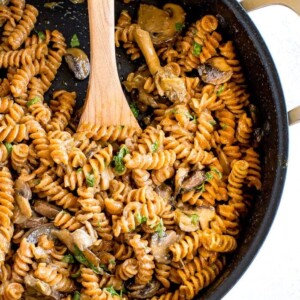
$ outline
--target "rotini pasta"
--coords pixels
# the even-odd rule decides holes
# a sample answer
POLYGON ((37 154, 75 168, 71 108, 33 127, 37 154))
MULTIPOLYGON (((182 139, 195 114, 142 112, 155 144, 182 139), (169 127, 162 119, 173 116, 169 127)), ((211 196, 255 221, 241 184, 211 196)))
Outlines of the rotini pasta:
MULTIPOLYGON (((254 142, 257 119, 250 106, 251 100, 244 74, 233 43, 219 33, 218 17, 206 14, 189 26, 184 23, 184 10, 179 6, 170 2, 161 9, 142 3, 142 10, 151 10, 168 19, 176 9, 181 13, 181 22, 168 29, 168 36, 160 43, 161 32, 151 28, 147 33, 140 16, 136 23, 128 11, 122 11, 115 30, 115 45, 125 52, 131 60, 143 59, 142 38, 137 33, 145 33, 151 37, 144 44, 150 44, 157 66, 145 65, 127 75, 123 85, 133 98, 131 109, 141 122, 142 132, 126 126, 107 126, 88 124, 77 125, 79 114, 74 114, 77 98, 70 85, 54 91, 52 85, 60 68, 67 46, 64 34, 57 30, 46 29, 37 31, 38 9, 23 0, 11 0, 8 6, 0 5, 0 22, 3 26, 0 48, 0 68, 5 70, 0 79, 0 299, 24 299, 31 296, 60 298, 64 300, 80 299, 85 300, 149 299, 174 300, 193 299, 198 292, 212 283, 224 267, 226 255, 237 248, 243 220, 254 200, 253 192, 262 188, 262 181, 258 141, 254 142), (209 81, 200 71, 213 68, 226 68, 230 74, 224 81, 209 81)), ((158 21, 153 27, 162 28, 158 21)))

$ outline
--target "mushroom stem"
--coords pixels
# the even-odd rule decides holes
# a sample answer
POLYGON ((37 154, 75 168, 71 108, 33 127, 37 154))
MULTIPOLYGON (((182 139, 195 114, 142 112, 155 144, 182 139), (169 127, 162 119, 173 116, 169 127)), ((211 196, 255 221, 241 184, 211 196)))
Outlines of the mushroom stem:
POLYGON ((135 38, 135 40, 137 43, 144 56, 149 69, 151 74, 154 75, 159 71, 162 70, 159 59, 155 50, 149 33, 137 27, 134 34, 135 38))

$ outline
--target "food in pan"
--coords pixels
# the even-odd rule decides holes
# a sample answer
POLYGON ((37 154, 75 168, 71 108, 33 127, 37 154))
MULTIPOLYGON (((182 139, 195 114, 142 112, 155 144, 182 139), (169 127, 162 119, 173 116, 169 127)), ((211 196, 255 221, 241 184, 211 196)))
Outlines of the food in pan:
POLYGON ((45 95, 59 70, 63 57, 76 54, 79 50, 68 50, 62 31, 33 32, 39 11, 23 0, 11 0, 8 6, 0 5, 0 18, 4 22, 0 48, 0 64, 7 72, 0 85, 0 155, 0 295, 1 299, 117 299, 191 299, 218 276, 226 263, 226 255, 236 249, 243 221, 247 216, 255 197, 255 191, 261 189, 261 173, 259 156, 254 131, 257 125, 255 112, 243 72, 235 51, 233 41, 225 40, 219 30, 216 16, 205 15, 192 24, 185 23, 185 12, 180 6, 170 3, 161 8, 141 4, 137 21, 133 22, 128 12, 123 11, 116 25, 116 46, 123 46, 129 58, 143 64, 133 73, 129 74, 123 84, 132 97, 131 108, 143 127, 142 134, 123 126, 102 127, 83 123, 78 129, 72 118, 77 95, 71 90, 55 90, 48 104, 45 95), (156 16, 155 23, 151 17, 154 11, 156 16))

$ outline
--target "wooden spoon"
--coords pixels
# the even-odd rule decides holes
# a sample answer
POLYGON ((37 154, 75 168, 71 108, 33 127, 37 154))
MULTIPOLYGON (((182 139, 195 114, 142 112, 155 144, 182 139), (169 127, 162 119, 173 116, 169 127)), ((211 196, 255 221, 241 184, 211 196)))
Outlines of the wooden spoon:
POLYGON ((88 89, 87 96, 80 121, 80 125, 82 124, 89 123, 104 126, 116 125, 127 126, 140 130, 139 124, 132 113, 123 92, 120 82, 117 69, 116 62, 114 38, 114 0, 88 0, 89 23, 90 27, 91 59, 91 70, 88 89))

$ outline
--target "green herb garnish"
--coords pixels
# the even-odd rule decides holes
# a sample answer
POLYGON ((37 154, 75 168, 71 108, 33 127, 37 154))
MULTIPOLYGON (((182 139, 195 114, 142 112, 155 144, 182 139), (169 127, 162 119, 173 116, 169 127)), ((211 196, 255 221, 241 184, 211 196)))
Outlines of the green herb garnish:
POLYGON ((137 212, 136 217, 138 224, 141 224, 147 222, 147 217, 143 216, 138 213, 137 212))
POLYGON ((76 171, 77 174, 83 171, 83 168, 78 168, 76 171))
POLYGON ((139 115, 139 110, 136 105, 137 104, 133 103, 131 105, 130 103, 130 108, 135 118, 137 118, 139 115))
POLYGON ((81 263, 86 266, 93 270, 96 274, 103 274, 103 270, 98 268, 94 265, 87 259, 83 253, 78 247, 75 243, 74 245, 74 256, 76 260, 80 263, 81 263))
POLYGON ((75 291, 73 296, 72 299, 73 300, 80 300, 81 295, 80 292, 76 291, 75 291))
POLYGON ((206 172, 205 177, 205 181, 209 181, 213 179, 213 174, 210 172, 206 172))
POLYGON ((221 127, 224 131, 227 127, 227 124, 222 124, 224 123, 220 124, 221 127))
POLYGON ((13 147, 14 146, 10 143, 4 142, 4 144, 8 153, 8 155, 10 155, 12 151, 13 147))
POLYGON ((114 259, 110 259, 109 262, 109 264, 116 264, 116 261, 114 259))
POLYGON ((125 170, 125 166, 123 160, 123 159, 127 153, 128 155, 129 151, 128 148, 125 146, 121 146, 121 147, 118 153, 113 158, 114 163, 115 167, 115 171, 120 174, 124 172, 125 170))
POLYGON ((71 39, 71 40, 70 44, 72 48, 80 46, 80 44, 77 34, 74 34, 71 39))
POLYGON ((41 31, 40 31, 37 33, 40 40, 45 41, 46 38, 44 33, 41 31))
POLYGON ((177 32, 183 31, 181 30, 186 26, 182 23, 179 22, 175 24, 175 28, 177 32))
POLYGON ((74 259, 73 255, 69 254, 65 255, 64 255, 62 259, 63 262, 72 264, 75 263, 75 259, 74 259))
POLYGON ((155 230, 158 234, 159 237, 162 238, 164 234, 165 229, 164 226, 162 219, 160 219, 160 221, 158 225, 157 225, 155 230))
POLYGON ((106 265, 102 264, 100 264, 100 267, 107 272, 109 271, 106 265))
POLYGON ((202 184, 197 187, 196 186, 196 190, 198 190, 202 192, 205 192, 206 188, 205 190, 205 182, 202 183, 202 184))
POLYGON ((196 42, 194 42, 192 48, 193 46, 193 52, 192 52, 194 56, 199 56, 202 51, 202 45, 201 45, 196 42))
POLYGON ((207 122, 213 126, 215 126, 217 124, 215 120, 211 119, 213 120, 210 120, 207 122))
POLYGON ((36 104, 36 103, 40 102, 40 98, 38 97, 36 97, 30 100, 26 103, 26 106, 29 107, 32 105, 36 104))
POLYGON ((151 150, 153 153, 157 151, 159 147, 159 143, 157 140, 155 143, 151 145, 151 150))
POLYGON ((189 217, 191 218, 191 223, 194 225, 198 224, 199 220, 199 215, 195 214, 193 214, 189 217))
POLYGON ((78 278, 81 274, 81 270, 80 269, 75 273, 70 275, 70 277, 76 279, 74 278, 78 278))
POLYGON ((86 182, 88 187, 94 187, 95 182, 95 178, 93 174, 87 173, 86 176, 86 182))
POLYGON ((211 171, 212 171, 216 173, 219 177, 219 179, 222 179, 222 173, 217 169, 213 167, 212 166, 211 171))
POLYGON ((224 91, 225 87, 224 85, 221 85, 217 91, 217 94, 218 96, 224 91))
POLYGON ((113 296, 117 296, 121 298, 121 295, 115 290, 113 286, 109 286, 111 287, 107 287, 103 289, 105 290, 111 294, 113 296))

